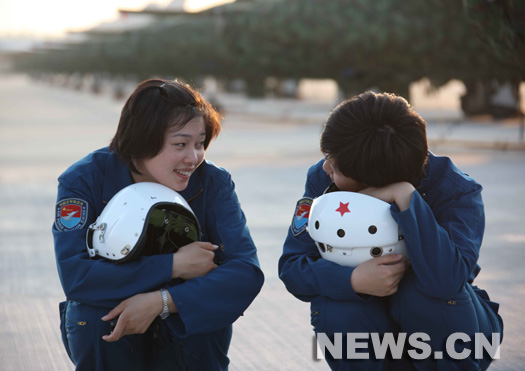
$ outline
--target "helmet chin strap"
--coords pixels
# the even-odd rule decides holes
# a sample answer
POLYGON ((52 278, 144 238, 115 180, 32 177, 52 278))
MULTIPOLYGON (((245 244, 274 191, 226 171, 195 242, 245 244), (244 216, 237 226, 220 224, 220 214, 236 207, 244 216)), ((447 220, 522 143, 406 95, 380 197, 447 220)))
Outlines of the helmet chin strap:
POLYGON ((331 182, 333 183, 322 193, 325 194, 333 192, 337 192, 340 191, 335 182, 331 182))

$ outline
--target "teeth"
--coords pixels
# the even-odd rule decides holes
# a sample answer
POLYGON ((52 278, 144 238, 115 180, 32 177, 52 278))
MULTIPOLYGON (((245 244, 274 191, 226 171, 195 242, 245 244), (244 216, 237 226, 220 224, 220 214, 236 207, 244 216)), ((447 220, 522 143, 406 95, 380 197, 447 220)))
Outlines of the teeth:
POLYGON ((176 172, 185 176, 189 176, 193 173, 190 171, 183 171, 175 170, 176 172))

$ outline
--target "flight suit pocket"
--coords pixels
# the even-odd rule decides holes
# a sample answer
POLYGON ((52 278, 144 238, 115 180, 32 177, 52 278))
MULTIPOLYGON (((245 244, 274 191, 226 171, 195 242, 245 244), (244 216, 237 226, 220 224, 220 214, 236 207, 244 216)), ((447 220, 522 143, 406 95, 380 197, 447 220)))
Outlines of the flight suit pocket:
POLYGON ((65 327, 68 338, 80 332, 86 332, 88 328, 92 326, 91 322, 88 318, 88 316, 82 309, 82 304, 74 301, 69 301, 67 307, 65 311, 65 327))
POLYGON ((442 309, 443 323, 448 326, 449 333, 461 332, 470 335, 475 333, 478 329, 478 324, 476 318, 477 318, 472 300, 467 290, 463 289, 459 295, 443 300, 442 305, 442 309))
POLYGON ((59 302, 60 324, 60 328, 62 341, 69 358, 72 360, 69 344, 67 337, 66 326, 66 313, 68 302, 64 301, 60 303, 59 302))
MULTIPOLYGON (((102 335, 97 327, 96 318, 101 322, 100 318, 104 314, 81 303, 73 301, 68 301, 65 313, 65 329, 68 346, 69 346, 70 356, 75 364, 81 362, 92 352, 98 342, 94 340, 99 339, 102 335)), ((103 326, 107 327, 107 331, 103 332, 109 334, 109 324, 104 323, 103 326)))
POLYGON ((451 298, 446 298, 445 303, 450 307, 465 305, 471 304, 472 303, 472 299, 468 292, 464 289, 460 294, 451 298))
POLYGON ((312 300, 310 307, 311 308, 310 313, 311 320, 311 324, 315 333, 323 333, 327 330, 323 319, 325 314, 326 301, 323 297, 319 296, 312 300))

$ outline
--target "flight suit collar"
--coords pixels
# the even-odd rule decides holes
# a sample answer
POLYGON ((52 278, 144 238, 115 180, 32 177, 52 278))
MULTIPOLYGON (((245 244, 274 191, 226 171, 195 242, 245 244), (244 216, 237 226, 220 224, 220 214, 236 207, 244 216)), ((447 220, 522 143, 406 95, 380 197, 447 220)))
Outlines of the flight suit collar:
POLYGON ((431 178, 433 174, 431 174, 433 168, 433 164, 435 157, 433 153, 429 151, 426 164, 425 165, 424 171, 425 175, 423 179, 422 179, 418 188, 417 189, 421 194, 431 187, 430 182, 431 184, 431 178))
POLYGON ((208 166, 207 162, 203 161, 196 170, 191 176, 188 185, 184 191, 178 192, 188 203, 202 193, 204 188, 202 178, 203 180, 203 172, 205 171, 205 167, 208 166))

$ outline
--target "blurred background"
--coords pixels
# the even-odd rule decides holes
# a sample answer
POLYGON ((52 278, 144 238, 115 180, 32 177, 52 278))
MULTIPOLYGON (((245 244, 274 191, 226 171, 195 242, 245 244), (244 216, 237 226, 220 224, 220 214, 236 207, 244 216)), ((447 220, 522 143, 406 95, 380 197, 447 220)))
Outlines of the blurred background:
POLYGON ((121 107, 138 82, 148 78, 180 79, 196 87, 225 115, 221 137, 209 147, 207 158, 232 172, 267 281, 260 295, 235 325, 231 350, 232 370, 326 370, 326 364, 312 360, 312 333, 309 321, 309 306, 288 295, 277 275, 277 263, 297 199, 302 196, 307 168, 320 158, 318 140, 322 125, 331 109, 344 99, 367 90, 394 92, 405 97, 425 117, 431 151, 448 156, 484 186, 487 226, 480 261, 482 271, 475 282, 500 303, 506 330, 500 358, 492 364, 494 370, 522 370, 524 363, 525 322, 521 314, 525 301, 525 235, 522 228, 525 220, 525 150, 524 127, 525 95, 525 2, 517 0, 430 0, 426 1, 362 0, 258 0, 196 1, 92 0, 88 2, 1 0, 0 5, 0 317, 0 370, 73 370, 61 343, 58 322, 58 302, 64 299, 56 271, 51 234, 58 176, 71 164, 93 150, 107 145, 116 130, 121 107))
POLYGON ((309 80, 324 81, 323 87, 340 99, 370 89, 392 92, 411 98, 410 86, 418 82, 428 93, 458 81, 461 90, 458 103, 463 114, 468 116, 486 114, 498 119, 518 116, 520 109, 520 88, 525 68, 525 12, 523 2, 514 0, 406 1, 383 0, 371 2, 364 0, 226 0, 179 0, 147 3, 142 0, 92 1, 88 4, 58 0, 47 2, 3 0, 0 22, 2 69, 30 74, 36 80, 77 89, 89 89, 96 93, 109 88, 117 98, 126 95, 138 82, 153 76, 182 79, 202 88, 211 97, 220 91, 243 93, 250 97, 267 96, 301 98, 327 95, 304 86, 309 80))

